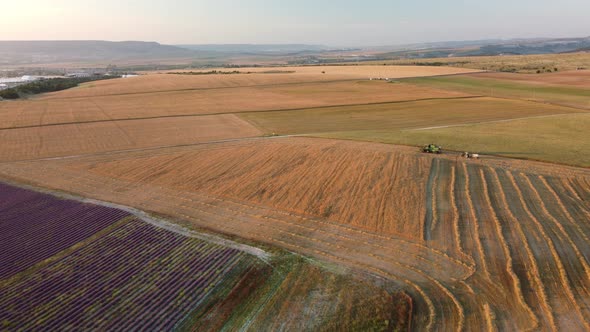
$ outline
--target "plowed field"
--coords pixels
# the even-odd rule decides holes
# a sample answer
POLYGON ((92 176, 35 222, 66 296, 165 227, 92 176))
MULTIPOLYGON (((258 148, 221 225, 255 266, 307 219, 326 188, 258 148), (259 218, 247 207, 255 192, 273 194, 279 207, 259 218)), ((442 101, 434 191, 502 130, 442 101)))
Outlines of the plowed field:
POLYGON ((448 156, 419 155, 412 149, 375 144, 296 138, 254 142, 224 143, 215 147, 177 148, 148 153, 135 152, 117 158, 96 156, 72 160, 2 164, 0 170, 4 176, 120 203, 182 219, 200 227, 280 246, 293 251, 378 275, 393 281, 413 296, 415 308, 413 327, 418 330, 546 330, 583 331, 589 328, 590 219, 590 174, 589 170, 496 158, 480 161, 467 161, 448 156))

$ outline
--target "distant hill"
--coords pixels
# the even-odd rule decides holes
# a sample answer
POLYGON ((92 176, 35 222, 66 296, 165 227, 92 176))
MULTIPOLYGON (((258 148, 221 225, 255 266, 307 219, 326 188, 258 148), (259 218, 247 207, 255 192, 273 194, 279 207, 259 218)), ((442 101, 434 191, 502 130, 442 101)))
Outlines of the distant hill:
POLYGON ((298 53, 311 53, 331 50, 328 47, 320 45, 296 44, 195 44, 193 45, 176 45, 179 47, 197 51, 227 54, 270 55, 282 55, 298 53))
MULTIPOLYGON (((546 38, 474 41, 429 43, 395 46, 391 46, 389 52, 383 52, 377 56, 381 58, 395 57, 400 58, 425 58, 448 57, 473 56, 517 55, 549 54, 568 53, 590 49, 590 37, 583 38, 546 38)), ((384 50, 388 47, 381 47, 377 50, 384 50)))
POLYGON ((138 59, 142 60, 176 58, 189 58, 197 56, 197 52, 180 47, 165 45, 154 42, 127 41, 123 42, 95 41, 0 41, 0 64, 34 64, 38 63, 79 62, 130 60, 138 59))

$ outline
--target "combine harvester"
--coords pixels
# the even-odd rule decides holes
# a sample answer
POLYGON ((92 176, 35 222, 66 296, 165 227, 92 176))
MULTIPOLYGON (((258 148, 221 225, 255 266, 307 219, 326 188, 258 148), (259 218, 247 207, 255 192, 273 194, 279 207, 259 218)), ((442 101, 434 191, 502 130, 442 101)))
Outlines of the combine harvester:
POLYGON ((429 145, 425 145, 422 149, 422 152, 427 153, 434 153, 438 154, 442 153, 442 149, 441 147, 434 144, 427 144, 429 145))

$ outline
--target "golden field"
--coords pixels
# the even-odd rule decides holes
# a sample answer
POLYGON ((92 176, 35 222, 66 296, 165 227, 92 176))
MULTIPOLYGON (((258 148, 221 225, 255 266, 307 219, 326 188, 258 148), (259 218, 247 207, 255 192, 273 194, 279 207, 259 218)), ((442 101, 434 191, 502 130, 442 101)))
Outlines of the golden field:
MULTIPOLYGON (((251 87, 218 88, 207 90, 181 91, 71 98, 56 94, 51 97, 21 101, 0 103, 0 128, 7 128, 96 121, 108 121, 118 119, 135 119, 193 115, 248 112, 341 105, 380 103, 431 98, 450 98, 468 96, 464 93, 432 89, 432 88, 365 80, 361 81, 328 82, 324 83, 308 83, 251 87)), ((127 83, 123 80, 113 80, 122 87, 127 83)))
POLYGON ((238 138, 259 136, 261 132, 246 122, 233 115, 216 115, 212 116, 185 118, 171 118, 147 120, 113 121, 94 123, 35 127, 18 129, 0 130, 0 139, 3 143, 0 147, 0 161, 8 161, 57 157, 125 150, 201 143, 211 141, 238 138))

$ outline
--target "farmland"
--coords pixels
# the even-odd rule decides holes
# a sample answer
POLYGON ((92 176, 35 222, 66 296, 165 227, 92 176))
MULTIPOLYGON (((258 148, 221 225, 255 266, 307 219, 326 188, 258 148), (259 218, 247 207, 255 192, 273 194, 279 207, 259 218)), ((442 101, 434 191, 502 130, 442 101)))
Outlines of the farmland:
POLYGON ((191 144, 243 137, 254 137, 260 135, 260 131, 234 115, 229 114, 199 117, 120 121, 110 121, 94 123, 70 124, 50 126, 36 126, 24 128, 0 130, 0 138, 5 144, 0 145, 0 159, 5 161, 34 159, 133 149, 191 144))
POLYGON ((13 276, 71 246, 90 237, 129 215, 119 210, 74 203, 70 201, 60 200, 48 195, 41 195, 27 190, 0 184, 0 194, 2 199, 0 205, 2 216, 0 225, 2 245, 0 259, 3 263, 0 269, 0 279, 5 279, 13 276))
POLYGON ((590 167, 589 154, 585 152, 585 143, 588 139, 588 129, 590 125, 590 114, 586 113, 555 115, 542 116, 534 118, 493 121, 485 122, 478 124, 458 124, 447 127, 443 126, 420 130, 364 130, 324 133, 319 136, 326 137, 409 145, 421 145, 427 142, 436 142, 451 150, 476 152, 486 155, 499 155, 514 158, 549 161, 556 163, 586 167, 590 167))
MULTIPOLYGON (((590 110, 590 88, 588 85, 554 84, 539 84, 539 81, 544 82, 551 82, 551 79, 537 79, 532 75, 526 78, 514 79, 509 76, 469 75, 471 76, 439 77, 409 79, 404 82, 430 87, 474 94, 507 98, 531 100, 548 103, 590 110)), ((586 83, 590 75, 590 71, 586 71, 581 76, 586 78, 586 83)), ((555 74, 546 74, 551 77, 555 74)))
POLYGON ((454 125, 559 114, 578 113, 583 111, 564 107, 534 103, 530 102, 486 97, 479 98, 459 98, 444 100, 428 100, 372 105, 318 108, 293 111, 254 113, 239 115, 266 132, 273 132, 285 134, 320 134, 328 132, 343 131, 388 129, 389 130, 412 129, 436 126, 454 125))
POLYGON ((590 206, 579 199, 590 196, 590 175, 587 171, 537 163, 491 160, 485 165, 475 162, 457 161, 452 157, 418 156, 414 150, 369 143, 319 141, 314 138, 275 139, 264 143, 225 143, 215 148, 174 148, 152 153, 135 152, 113 161, 111 157, 87 157, 82 159, 3 165, 0 171, 10 177, 101 199, 110 199, 120 203, 183 219, 198 227, 276 245, 353 268, 372 272, 394 281, 412 295, 418 315, 413 321, 417 329, 436 327, 445 330, 460 327, 470 330, 492 325, 502 330, 544 329, 583 330, 587 328, 586 293, 587 246, 588 224, 576 222, 589 218, 590 206), (401 251, 406 255, 391 254, 401 251))
POLYGON ((588 89, 588 78, 590 75, 589 70, 577 70, 575 71, 557 72, 550 74, 545 74, 541 75, 537 74, 522 74, 506 73, 490 72, 480 73, 473 75, 467 75, 475 77, 496 79, 527 83, 537 85, 556 86, 567 86, 578 87, 588 89))
MULTIPOLYGON (((122 95, 110 95, 85 98, 52 98, 48 99, 0 103, 0 128, 8 128, 97 121, 108 121, 120 119, 141 119, 162 117, 236 113, 340 105, 379 103, 434 98, 450 98, 468 96, 464 93, 444 91, 410 85, 390 84, 379 81, 350 81, 319 83, 302 83, 298 84, 250 87, 215 88, 208 90, 179 91, 122 95)), ((125 81, 118 80, 121 86, 125 87, 125 81)))
MULTIPOLYGON (((402 78, 477 72, 478 70, 452 68, 442 67, 414 66, 310 66, 308 67, 279 67, 275 70, 295 73, 265 74, 261 73, 233 75, 195 75, 152 74, 126 79, 127 83, 115 82, 95 82, 81 86, 77 88, 54 94, 48 94, 45 98, 54 98, 91 97, 109 95, 115 95, 139 93, 148 93, 185 90, 237 87, 271 86, 283 84, 289 84, 354 80, 364 80, 371 77, 392 78, 402 78)), ((264 72, 270 70, 267 68, 241 68, 240 71, 264 72)))
POLYGON ((574 71, 580 68, 590 68, 590 53, 586 52, 576 52, 578 53, 560 54, 520 55, 486 56, 460 57, 453 57, 422 59, 406 59, 387 61, 378 61, 374 64, 381 64, 386 63, 392 65, 417 65, 422 64, 426 65, 436 63, 445 66, 450 66, 458 68, 467 68, 494 71, 515 71, 519 73, 536 73, 537 69, 544 72, 548 69, 552 70, 557 67, 559 72, 568 71, 574 71))
POLYGON ((3 185, 1 194, 12 197, 10 204, 4 204, 2 211, 2 226, 10 233, 20 235, 2 242, 3 261, 15 263, 10 275, 3 273, 0 289, 0 317, 5 327, 20 329, 40 328, 44 329, 63 328, 111 329, 116 327, 139 326, 168 329, 182 321, 210 292, 222 282, 226 274, 249 259, 242 252, 193 240, 149 225, 120 210, 80 204, 74 201, 60 200, 49 195, 3 185), (109 225, 113 226, 97 238, 84 242, 85 238, 109 225), (18 220, 9 216, 22 215, 27 212, 31 213, 31 220, 18 220), (157 319, 156 311, 166 316, 167 320, 157 319), (25 245, 27 250, 15 250, 25 245), (98 319, 107 316, 109 321, 98 319), (72 245, 76 247, 64 252, 72 245))
POLYGON ((590 246, 590 170, 583 143, 588 141, 588 121, 586 72, 518 76, 493 73, 465 73, 446 67, 330 66, 275 68, 244 68, 261 74, 205 75, 151 74, 130 79, 99 82, 29 100, 0 103, 0 180, 32 186, 28 189, 0 184, 0 229, 4 235, 0 275, 0 322, 10 330, 38 328, 188 330, 368 330, 505 331, 538 330, 584 331, 590 329, 590 246), (432 142, 443 145, 443 150, 474 151, 485 155, 479 160, 462 159, 455 151, 438 155, 423 154, 414 146, 432 142), (393 82, 367 80, 369 75, 397 77, 393 82), (447 73, 454 76, 416 78, 447 73), (544 160, 568 166, 522 159, 544 160), (42 195, 30 188, 47 190, 42 195))
MULTIPOLYGON (((265 312, 294 302, 293 296, 312 287, 320 298, 330 295, 330 289, 344 285, 337 293, 338 299, 317 303, 299 303, 300 310, 310 307, 332 315, 346 315, 352 319, 338 323, 316 318, 315 327, 344 328, 348 326, 376 327, 391 323, 402 328, 408 323, 410 300, 403 294, 398 294, 333 273, 320 273, 321 269, 311 266, 300 259, 282 255, 271 267, 242 251, 197 239, 149 224, 126 212, 117 209, 81 203, 3 184, 0 190, 3 198, 0 223, 7 238, 2 241, 2 273, 0 277, 0 318, 4 329, 114 329, 131 327, 161 330, 182 329, 202 329, 199 325, 206 321, 209 328, 221 327, 232 321, 250 320, 249 324, 268 324, 269 315, 265 312), (368 306, 358 306, 359 297, 373 294, 368 306), (273 292, 273 287, 288 287, 293 293, 273 292), (241 303, 247 304, 237 315, 231 312, 241 303), (314 278, 301 285, 300 274, 314 278), (18 220, 13 216, 30 214, 31 219, 18 220), (397 308, 396 316, 392 316, 391 307, 397 308), (277 306, 265 303, 268 298, 277 306), (258 310, 265 313, 253 316, 258 310)), ((281 312, 290 327, 300 324, 303 313, 281 312)))

